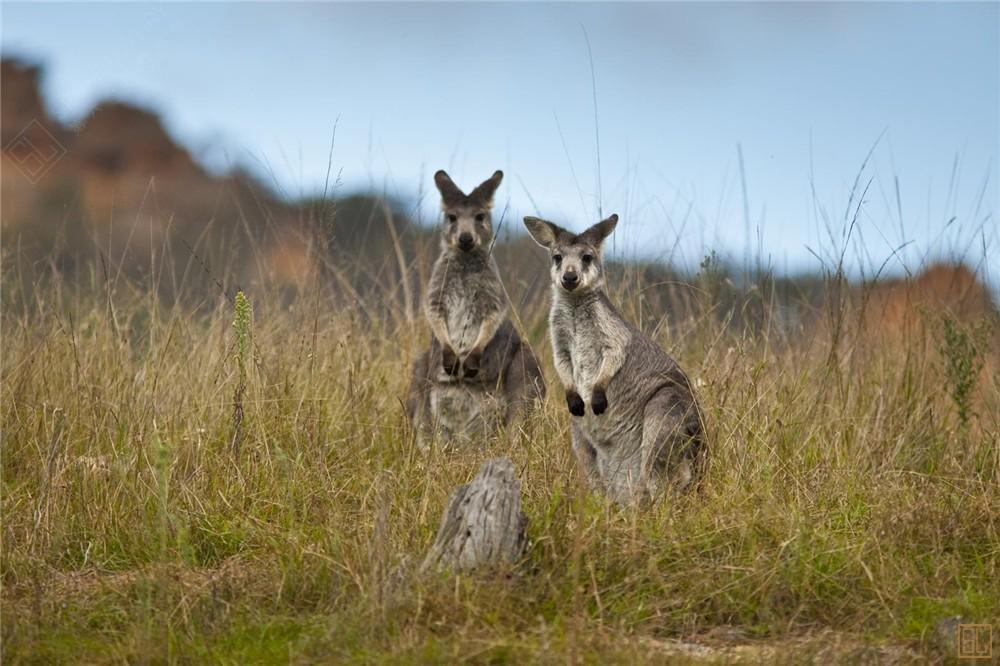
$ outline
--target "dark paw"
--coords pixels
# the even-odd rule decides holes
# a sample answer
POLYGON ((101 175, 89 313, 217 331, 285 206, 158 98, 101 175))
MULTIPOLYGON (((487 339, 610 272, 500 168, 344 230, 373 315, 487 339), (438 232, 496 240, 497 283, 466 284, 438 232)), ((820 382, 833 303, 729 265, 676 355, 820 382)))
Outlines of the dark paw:
POLYGON ((601 415, 607 410, 608 404, 607 398, 604 389, 595 387, 593 391, 591 404, 592 410, 595 415, 601 415))
POLYGON ((464 376, 467 378, 473 378, 478 374, 480 369, 481 355, 475 352, 471 352, 466 358, 463 364, 464 370, 464 376))
POLYGON ((566 399, 568 408, 571 414, 575 416, 583 416, 585 412, 585 404, 579 394, 572 390, 566 392, 566 399))
POLYGON ((442 367, 447 374, 451 376, 456 376, 460 369, 460 363, 459 359, 453 350, 446 346, 442 351, 442 367))

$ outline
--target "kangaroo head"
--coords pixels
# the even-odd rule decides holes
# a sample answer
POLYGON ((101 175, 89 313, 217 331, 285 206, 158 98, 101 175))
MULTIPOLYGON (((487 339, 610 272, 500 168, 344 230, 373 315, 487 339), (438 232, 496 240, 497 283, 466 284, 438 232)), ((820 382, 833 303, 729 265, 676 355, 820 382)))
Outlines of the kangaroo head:
POLYGON ((487 247, 492 238, 492 231, 491 211, 494 193, 503 179, 503 173, 499 170, 467 195, 459 189, 444 170, 439 170, 434 177, 435 183, 441 194, 443 217, 442 242, 445 248, 455 248, 464 252, 471 252, 479 248, 487 247))
POLYGON ((602 288, 604 284, 602 253, 603 242, 613 231, 618 221, 618 216, 614 214, 606 219, 592 226, 580 234, 574 234, 550 222, 534 217, 524 217, 524 223, 534 240, 549 251, 551 259, 551 278, 555 287, 569 293, 583 293, 602 288))

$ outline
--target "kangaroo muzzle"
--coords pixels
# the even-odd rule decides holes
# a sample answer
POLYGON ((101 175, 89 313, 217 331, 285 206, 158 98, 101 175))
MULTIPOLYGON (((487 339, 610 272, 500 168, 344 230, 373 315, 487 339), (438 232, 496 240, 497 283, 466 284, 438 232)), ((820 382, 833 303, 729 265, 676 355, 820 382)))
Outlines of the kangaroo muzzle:
POLYGON ((562 285, 567 291, 572 291, 580 284, 580 278, 577 272, 569 272, 564 273, 561 279, 562 285))

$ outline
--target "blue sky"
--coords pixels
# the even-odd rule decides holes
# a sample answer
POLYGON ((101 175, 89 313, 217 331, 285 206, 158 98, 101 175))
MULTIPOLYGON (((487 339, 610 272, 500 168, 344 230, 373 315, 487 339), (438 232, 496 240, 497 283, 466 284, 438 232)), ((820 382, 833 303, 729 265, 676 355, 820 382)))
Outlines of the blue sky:
POLYGON ((875 148, 859 179, 862 189, 872 178, 847 255, 853 268, 879 266, 889 257, 889 272, 918 267, 925 258, 967 252, 995 284, 1000 272, 996 162, 1000 140, 1000 15, 997 3, 427 4, 261 4, 27 4, 3 3, 3 52, 38 59, 47 66, 45 88, 59 118, 73 122, 104 96, 129 99, 161 110, 171 131, 214 169, 246 164, 292 195, 322 190, 335 121, 334 170, 342 173, 341 193, 369 187, 415 201, 423 193, 421 213, 433 219, 436 203, 430 177, 436 168, 447 167, 457 182, 470 187, 500 167, 507 173, 498 204, 510 228, 525 214, 540 214, 577 229, 595 222, 600 209, 622 215, 614 251, 670 258, 693 267, 710 247, 738 261, 756 254, 779 270, 807 269, 830 254, 845 222, 852 186, 869 151, 875 148), (584 30, 592 47, 600 136, 600 187, 590 62, 584 30), (744 201, 739 155, 741 151, 747 193, 744 201))

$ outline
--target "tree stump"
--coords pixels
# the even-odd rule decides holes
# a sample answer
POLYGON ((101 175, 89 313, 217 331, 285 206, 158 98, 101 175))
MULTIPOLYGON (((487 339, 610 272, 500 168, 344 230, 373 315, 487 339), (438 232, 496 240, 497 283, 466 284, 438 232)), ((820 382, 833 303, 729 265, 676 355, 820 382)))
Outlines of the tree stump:
POLYGON ((422 566, 422 570, 438 570, 469 571, 477 568, 514 563, 521 557, 526 546, 526 529, 527 519, 520 509, 520 484, 516 477, 513 464, 507 457, 486 461, 472 482, 461 486, 454 491, 445 510, 437 536, 422 566))

